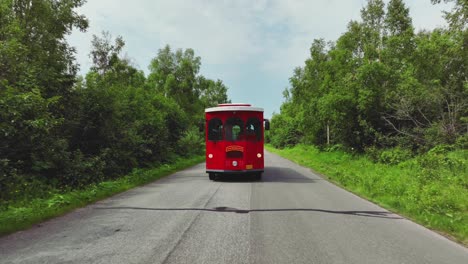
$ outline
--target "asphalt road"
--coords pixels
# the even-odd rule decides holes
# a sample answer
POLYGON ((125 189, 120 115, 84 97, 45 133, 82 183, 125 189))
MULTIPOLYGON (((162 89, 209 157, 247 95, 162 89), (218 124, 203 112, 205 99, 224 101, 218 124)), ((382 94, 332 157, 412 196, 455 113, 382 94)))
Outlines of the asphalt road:
POLYGON ((222 182, 210 182, 204 171, 204 163, 142 187, 137 188, 41 224, 31 229, 0 238, 0 263, 218 263, 407 263, 446 263, 451 264, 468 263, 468 249, 424 228, 337 187, 308 170, 273 154, 266 153, 266 169, 262 182, 252 182, 227 178, 222 182))

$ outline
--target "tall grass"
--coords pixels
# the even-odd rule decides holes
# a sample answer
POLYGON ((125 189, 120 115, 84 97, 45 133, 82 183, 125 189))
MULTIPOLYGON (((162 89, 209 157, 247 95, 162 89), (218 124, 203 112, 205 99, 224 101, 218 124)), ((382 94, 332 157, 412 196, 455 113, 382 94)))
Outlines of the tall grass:
POLYGON ((407 157, 404 161, 395 162, 390 165, 372 161, 371 156, 359 155, 353 155, 339 150, 329 151, 321 151, 312 146, 298 145, 294 147, 280 150, 267 146, 267 149, 291 160, 325 175, 325 177, 343 187, 385 207, 408 217, 430 228, 441 232, 468 246, 468 150, 447 150, 436 148, 423 155, 412 157, 407 157))

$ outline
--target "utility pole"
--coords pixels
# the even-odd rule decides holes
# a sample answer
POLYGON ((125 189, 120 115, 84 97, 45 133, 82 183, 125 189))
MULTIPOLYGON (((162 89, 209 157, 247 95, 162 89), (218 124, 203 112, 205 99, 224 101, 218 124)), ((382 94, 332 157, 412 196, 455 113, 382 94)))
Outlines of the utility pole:
POLYGON ((327 145, 330 145, 330 132, 329 127, 329 123, 327 120, 327 145))

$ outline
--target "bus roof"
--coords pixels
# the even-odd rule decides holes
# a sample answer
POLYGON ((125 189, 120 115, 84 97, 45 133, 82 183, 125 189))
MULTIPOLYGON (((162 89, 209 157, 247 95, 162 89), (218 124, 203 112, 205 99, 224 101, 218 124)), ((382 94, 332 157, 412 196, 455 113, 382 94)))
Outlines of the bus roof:
POLYGON ((206 107, 205 112, 216 112, 235 111, 249 111, 264 112, 263 108, 253 107, 249 104, 241 103, 232 103, 230 104, 220 104, 216 107, 207 108, 206 107))

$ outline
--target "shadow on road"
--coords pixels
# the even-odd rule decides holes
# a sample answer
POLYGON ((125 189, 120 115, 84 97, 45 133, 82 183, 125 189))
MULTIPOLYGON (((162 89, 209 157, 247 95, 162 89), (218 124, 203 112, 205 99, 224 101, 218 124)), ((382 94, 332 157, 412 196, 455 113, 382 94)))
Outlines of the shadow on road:
POLYGON ((290 168, 280 167, 266 167, 265 170, 262 180, 264 182, 274 182, 297 183, 312 183, 318 181, 323 179, 314 179, 307 177, 300 173, 290 168))
POLYGON ((136 210, 159 211, 202 211, 207 212, 230 213, 234 213, 245 214, 254 213, 277 212, 313 212, 334 214, 353 215, 351 216, 370 217, 390 219, 402 219, 404 218, 395 215, 390 212, 386 211, 344 211, 332 210, 320 209, 302 208, 270 209, 240 209, 228 207, 202 208, 157 208, 135 207, 97 207, 94 209, 103 210, 136 210))
MULTIPOLYGON (((262 179, 258 182, 271 182, 294 183, 312 183, 321 179, 312 179, 303 175, 296 171, 290 168, 278 167, 265 167, 265 170, 262 176, 262 179)), ((227 174, 225 175, 221 175, 218 180, 221 182, 252 182, 254 178, 250 175, 236 174, 231 175, 227 174)))

